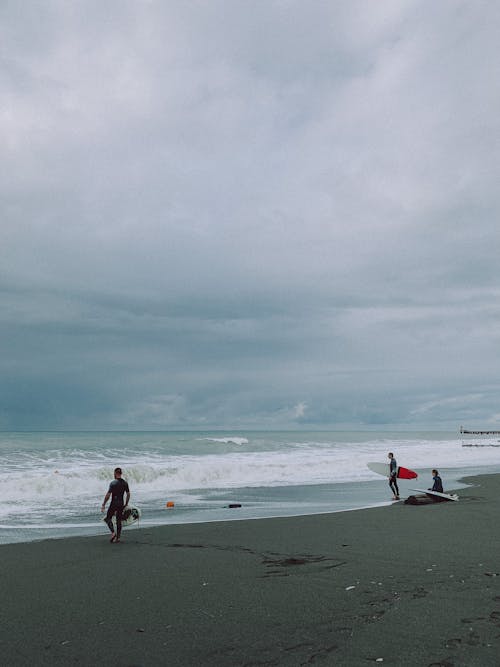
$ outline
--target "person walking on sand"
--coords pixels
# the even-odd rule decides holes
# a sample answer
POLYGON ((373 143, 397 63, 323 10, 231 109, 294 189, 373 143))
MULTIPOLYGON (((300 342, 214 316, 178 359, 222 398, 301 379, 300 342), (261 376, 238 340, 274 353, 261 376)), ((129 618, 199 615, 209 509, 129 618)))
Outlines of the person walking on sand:
POLYGON ((399 500, 399 490, 397 482, 397 472, 398 468, 396 458, 395 460, 394 455, 391 451, 388 455, 389 460, 390 458, 389 467, 389 485, 393 494, 393 500, 399 500))
POLYGON ((114 480, 110 483, 108 491, 105 496, 100 510, 104 512, 107 501, 111 498, 111 502, 109 506, 105 520, 112 534, 110 542, 120 542, 122 522, 122 514, 124 507, 128 505, 130 498, 130 492, 128 483, 122 477, 122 470, 118 466, 114 471, 114 480), (112 520, 113 516, 116 516, 116 533, 112 520), (127 496, 124 503, 124 495, 127 496))
POLYGON ((432 471, 433 479, 433 485, 431 489, 430 490, 435 492, 444 493, 442 481, 437 469, 433 469, 432 471))

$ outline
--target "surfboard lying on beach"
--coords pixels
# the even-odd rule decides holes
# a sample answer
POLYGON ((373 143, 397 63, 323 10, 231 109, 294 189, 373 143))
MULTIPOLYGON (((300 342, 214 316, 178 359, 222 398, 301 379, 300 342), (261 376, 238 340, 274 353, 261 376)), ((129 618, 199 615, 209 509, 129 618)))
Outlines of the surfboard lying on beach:
MULTIPOLYGON (((370 462, 366 465, 371 471, 389 478, 390 473, 389 464, 387 463, 370 462)), ((399 466, 397 469, 397 477, 401 479, 414 479, 418 477, 417 473, 405 467, 399 466)))
POLYGON ((443 493, 435 491, 418 489, 412 489, 410 490, 419 492, 436 499, 440 499, 450 501, 458 501, 459 499, 458 494, 451 494, 443 493))
MULTIPOLYGON (((122 513, 122 526, 128 526, 138 521, 141 515, 141 510, 136 507, 131 505, 127 505, 124 509, 122 513)), ((112 519, 113 524, 116 525, 116 517, 114 515, 112 519)), ((107 519, 103 518, 103 522, 107 519)))

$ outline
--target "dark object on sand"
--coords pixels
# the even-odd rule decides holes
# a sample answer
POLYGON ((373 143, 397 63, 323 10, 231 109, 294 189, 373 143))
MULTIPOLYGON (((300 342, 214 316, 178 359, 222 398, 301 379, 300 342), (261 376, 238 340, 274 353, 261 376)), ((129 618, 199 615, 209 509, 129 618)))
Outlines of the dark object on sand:
POLYGON ((446 501, 443 499, 434 499, 429 496, 425 495, 410 495, 404 502, 404 504, 415 505, 422 505, 433 504, 446 501))
POLYGON ((404 502, 405 504, 418 505, 422 505, 439 503, 458 500, 458 496, 442 493, 433 492, 429 490, 428 492, 420 495, 412 495, 407 498, 404 502))

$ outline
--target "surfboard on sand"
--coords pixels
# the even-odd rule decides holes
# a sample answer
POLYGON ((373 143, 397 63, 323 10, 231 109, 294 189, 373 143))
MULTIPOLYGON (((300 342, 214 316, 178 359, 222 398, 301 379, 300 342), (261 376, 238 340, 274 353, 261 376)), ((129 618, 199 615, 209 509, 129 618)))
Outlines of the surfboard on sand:
MULTIPOLYGON (((141 510, 136 507, 131 505, 127 505, 123 510, 122 515, 122 526, 128 526, 138 521, 141 516, 141 510)), ((116 517, 113 515, 112 520, 113 524, 116 524, 116 517)), ((107 520, 104 517, 103 521, 107 520)))
MULTIPOLYGON (((389 463, 368 462, 367 466, 371 471, 386 477, 390 477, 390 472, 389 463)), ((397 469, 397 478, 404 479, 415 479, 419 476, 417 473, 405 467, 399 466, 397 469)))
POLYGON ((448 501, 458 501, 459 499, 458 494, 451 494, 443 493, 435 491, 418 489, 411 489, 412 491, 416 491, 424 494, 436 500, 440 499, 448 501))

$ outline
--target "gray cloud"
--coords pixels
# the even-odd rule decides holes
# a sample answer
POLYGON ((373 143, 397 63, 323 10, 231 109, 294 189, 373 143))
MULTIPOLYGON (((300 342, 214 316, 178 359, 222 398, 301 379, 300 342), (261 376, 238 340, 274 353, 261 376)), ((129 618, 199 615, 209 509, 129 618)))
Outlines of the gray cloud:
POLYGON ((499 150, 498 32, 500 11, 496 3, 420 2, 141 2, 5 3, 1 7, 0 139, 3 147, 0 216, 1 371, 0 424, 2 428, 73 428, 276 427, 390 424, 453 426, 460 422, 491 423, 498 419, 498 344, 499 150))

